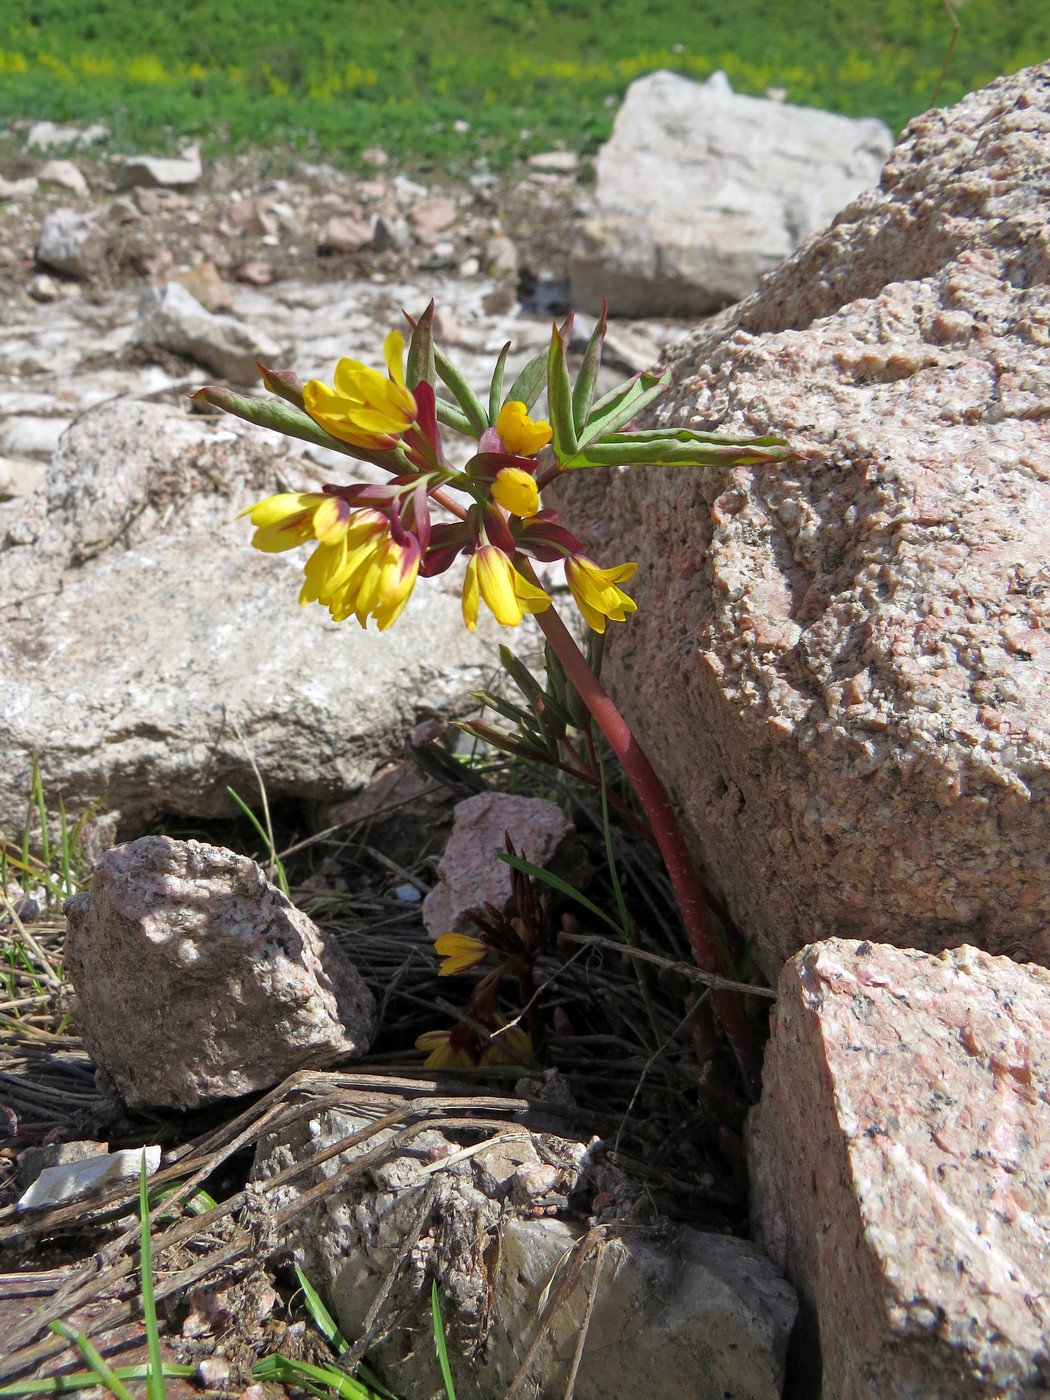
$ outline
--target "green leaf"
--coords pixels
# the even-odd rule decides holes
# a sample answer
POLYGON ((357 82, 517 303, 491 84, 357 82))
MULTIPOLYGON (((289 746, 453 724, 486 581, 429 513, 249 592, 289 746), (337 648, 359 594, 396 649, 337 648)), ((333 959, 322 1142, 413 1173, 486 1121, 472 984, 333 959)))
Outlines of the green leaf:
POLYGON ((601 363, 603 345, 607 327, 607 302, 603 300, 601 314, 586 347, 582 365, 572 395, 574 427, 578 436, 582 433, 592 406, 598 373, 601 363))
POLYGON ((548 396, 548 411, 553 433, 553 450, 558 462, 562 463, 576 452, 578 443, 573 416, 573 401, 564 340, 556 325, 553 329, 547 364, 548 396))
POLYGON ((473 697, 477 699, 488 708, 516 724, 527 725, 532 719, 531 713, 520 706, 491 691, 472 692, 473 697))
POLYGON ((456 400, 470 424, 469 436, 478 439, 488 426, 488 419, 481 402, 458 369, 444 353, 435 348, 435 359, 437 371, 441 378, 456 400))
POLYGON ((576 902, 622 937, 624 932, 617 923, 607 915, 596 905, 567 882, 544 868, 507 852, 497 852, 498 858, 508 864, 557 890, 576 902))
POLYGON ((411 390, 420 382, 425 382, 433 386, 436 382, 435 357, 433 337, 433 320, 435 304, 432 298, 426 309, 414 324, 408 348, 406 366, 406 383, 411 390))
POLYGON ((597 405, 593 408, 585 431, 580 440, 581 446, 619 430, 632 420, 639 412, 665 393, 671 382, 670 369, 659 376, 643 375, 627 384, 623 393, 604 407, 597 405))
POLYGON ((304 404, 303 384, 292 371, 274 371, 269 369, 260 362, 256 362, 262 375, 263 384, 267 391, 285 400, 301 411, 304 404))
POLYGON ((205 386, 191 395, 194 401, 207 403, 251 423, 361 460, 368 461, 395 472, 400 471, 404 460, 396 449, 383 452, 373 452, 347 444, 329 434, 304 413, 279 400, 264 400, 240 394, 223 386, 205 386))
POLYGON ((456 1400, 455 1392, 449 1363, 439 1302, 437 1279, 432 1281, 432 1323, 437 1353, 446 1393, 447 1400, 456 1400))
POLYGON ((379 1393, 333 1366, 318 1367, 304 1362, 291 1360, 279 1355, 272 1355, 261 1360, 253 1367, 252 1375, 255 1380, 273 1380, 285 1383, 307 1382, 334 1392, 346 1400, 380 1400, 379 1393))
POLYGON ((739 441, 682 429, 621 433, 615 433, 587 445, 561 464, 564 469, 617 466, 646 465, 698 467, 735 465, 788 459, 793 455, 780 439, 764 438, 739 441))
MULTIPOLYGON (((0 1400, 13 1400, 17 1397, 64 1395, 100 1386, 100 1375, 94 1370, 71 1373, 54 1377, 24 1380, 0 1387, 0 1400)), ((150 1373, 150 1365, 140 1365, 108 1368, 117 1381, 137 1381, 146 1380, 150 1373)), ((196 1376, 199 1368, 195 1366, 165 1363, 163 1375, 167 1378, 188 1378, 196 1376)))
POLYGON ((56 1321, 50 1324, 51 1331, 76 1347, 84 1358, 94 1375, 94 1383, 102 1385, 108 1389, 115 1400, 135 1400, 130 1391, 97 1350, 82 1333, 75 1332, 64 1323, 56 1321))
POLYGON ((454 722, 453 727, 499 751, 514 757, 546 764, 550 764, 550 756, 545 747, 528 743, 519 737, 481 721, 454 722))
POLYGON ((470 437, 475 436, 471 422, 464 412, 455 405, 438 397, 435 404, 437 417, 440 423, 465 436, 470 437))
POLYGON ((165 1400, 165 1390, 158 1321, 155 1303, 150 1222, 149 1192, 145 1149, 140 1158, 139 1192, 140 1234, 140 1290, 143 1319, 147 1339, 150 1373, 147 1383, 147 1394, 150 1400, 165 1400))
POLYGON ((295 1269, 296 1276, 304 1296, 304 1304, 312 1320, 320 1333, 338 1355, 343 1355, 349 1348, 349 1344, 343 1336, 320 1296, 297 1263, 295 1269))
POLYGON ((489 396, 489 422, 493 427, 496 423, 501 405, 501 397, 506 361, 512 342, 507 342, 502 349, 496 363, 490 385, 489 396))
POLYGON ((530 411, 540 396, 546 383, 548 355, 548 351, 544 349, 537 353, 526 365, 518 375, 505 398, 503 403, 518 401, 525 403, 526 410, 530 411))

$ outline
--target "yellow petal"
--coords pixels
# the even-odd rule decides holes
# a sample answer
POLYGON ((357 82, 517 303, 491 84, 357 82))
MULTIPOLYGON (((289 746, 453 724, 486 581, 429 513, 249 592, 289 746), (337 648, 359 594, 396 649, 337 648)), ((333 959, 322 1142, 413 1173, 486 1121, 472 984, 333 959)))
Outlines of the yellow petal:
POLYGON ((476 629, 479 610, 479 590, 477 558, 476 554, 470 556, 464 577, 462 597, 462 613, 465 626, 472 631, 476 629))
POLYGON ((543 420, 533 421, 528 415, 526 405, 521 401, 508 401, 501 409, 497 419, 497 432, 506 449, 513 454, 527 456, 534 454, 551 441, 553 435, 551 425, 543 420))
POLYGON ((494 501, 504 509, 520 518, 527 518, 536 514, 539 508, 539 491, 534 478, 527 472, 522 469, 509 467, 499 470, 491 489, 491 494, 494 501))
POLYGON ((405 388, 405 380, 403 364, 404 360, 404 339, 399 331, 391 331, 386 337, 384 343, 384 357, 389 377, 398 386, 405 388))

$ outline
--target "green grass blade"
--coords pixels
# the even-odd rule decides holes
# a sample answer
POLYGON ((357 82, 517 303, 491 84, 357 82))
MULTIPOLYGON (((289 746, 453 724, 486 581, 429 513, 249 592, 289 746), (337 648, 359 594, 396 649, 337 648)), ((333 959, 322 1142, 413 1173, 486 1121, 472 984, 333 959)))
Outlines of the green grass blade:
POLYGON ((96 1384, 101 1384, 109 1390, 115 1400, 134 1400, 132 1394, 117 1375, 83 1334, 75 1332, 65 1324, 60 1322, 53 1322, 50 1326, 50 1330, 72 1344, 78 1349, 94 1375, 96 1384))
POLYGON ((333 1392, 347 1400, 386 1400, 379 1393, 334 1367, 320 1367, 300 1361, 294 1361, 279 1355, 273 1355, 263 1359, 253 1368, 252 1375, 255 1380, 275 1380, 281 1383, 304 1384, 321 1387, 333 1392))
POLYGON ((276 878, 276 882, 286 898, 290 898, 290 888, 283 864, 278 858, 269 835, 254 812, 232 787, 227 786, 227 792, 253 826, 268 853, 276 878))
POLYGON ((304 1305, 317 1329, 337 1354, 342 1356, 349 1348, 349 1344, 342 1335, 337 1325, 317 1292, 299 1266, 295 1265, 295 1272, 304 1297, 304 1305))
MULTIPOLYGON (((0 1388, 0 1400, 16 1400, 21 1397, 63 1395, 97 1387, 100 1383, 99 1376, 96 1371, 81 1371, 61 1376, 20 1381, 0 1388)), ((150 1372, 150 1365, 140 1365, 111 1368, 112 1374, 120 1381, 146 1380, 150 1372)), ((169 1363, 164 1366, 164 1377, 172 1379, 188 1379, 197 1375, 198 1367, 169 1363)))
POLYGON ((49 868, 51 861, 51 850, 48 830, 46 806, 41 773, 38 759, 34 755, 32 779, 32 788, 41 829, 41 855, 44 866, 49 868))
POLYGON ((499 859, 569 897, 613 930, 619 937, 623 937, 623 929, 594 903, 567 882, 549 871, 522 858, 506 852, 497 852, 499 859))
POLYGON ((165 1389, 159 1331, 154 1292, 152 1246, 150 1230, 147 1168, 145 1150, 140 1159, 139 1200, 140 1222, 140 1292, 150 1365, 150 1374, 147 1381, 147 1394, 150 1400, 165 1400, 165 1389))
POLYGON ((501 406, 501 401, 506 361, 512 343, 508 341, 502 348, 496 363, 490 385, 489 398, 489 420, 491 425, 495 426, 501 406))
POLYGON ((449 1363, 439 1302, 437 1281, 433 1280, 431 1300, 432 1308, 432 1321, 438 1358, 446 1393, 447 1400, 456 1400, 455 1392, 449 1363))
POLYGON ((614 854, 609 809, 608 790, 604 759, 600 744, 596 746, 600 781, 600 791, 603 831, 608 871, 622 925, 622 935, 627 941, 632 942, 630 919, 614 854))

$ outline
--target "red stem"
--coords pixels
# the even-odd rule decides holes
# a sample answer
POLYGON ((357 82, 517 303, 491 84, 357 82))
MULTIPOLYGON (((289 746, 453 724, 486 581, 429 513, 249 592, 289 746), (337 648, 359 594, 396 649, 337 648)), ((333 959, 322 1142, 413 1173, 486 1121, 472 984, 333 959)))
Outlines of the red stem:
MULTIPOLYGON (((536 619, 565 670, 619 760, 645 810, 674 890, 695 960, 702 970, 721 976, 732 976, 722 963, 701 882, 695 870, 669 796, 639 742, 592 670, 553 607, 536 615, 536 619)), ((739 993, 726 990, 711 990, 715 1010, 750 1088, 758 1084, 760 1059, 739 993)))

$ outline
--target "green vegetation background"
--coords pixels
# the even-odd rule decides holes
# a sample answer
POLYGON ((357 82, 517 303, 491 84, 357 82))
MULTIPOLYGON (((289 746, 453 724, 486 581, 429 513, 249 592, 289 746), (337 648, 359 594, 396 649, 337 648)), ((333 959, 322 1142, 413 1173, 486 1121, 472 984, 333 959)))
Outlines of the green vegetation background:
MULTIPOLYGON (((163 148, 182 136, 196 137, 213 150, 220 145, 283 146, 352 163, 362 149, 379 143, 400 159, 460 172, 481 156, 501 166, 559 140, 587 155, 605 138, 623 90, 640 73, 664 66, 701 79, 720 66, 739 92, 760 94, 769 86, 785 88, 791 102, 883 118, 896 130, 931 104, 953 28, 943 0, 691 0, 482 0, 406 5, 387 0, 320 0, 292 5, 280 0, 147 6, 136 0, 7 0, 0 13, 0 119, 106 120, 118 145, 163 148)), ((939 99, 943 105, 1002 74, 1050 55, 1050 4, 1045 0, 954 0, 962 30, 939 99)))

